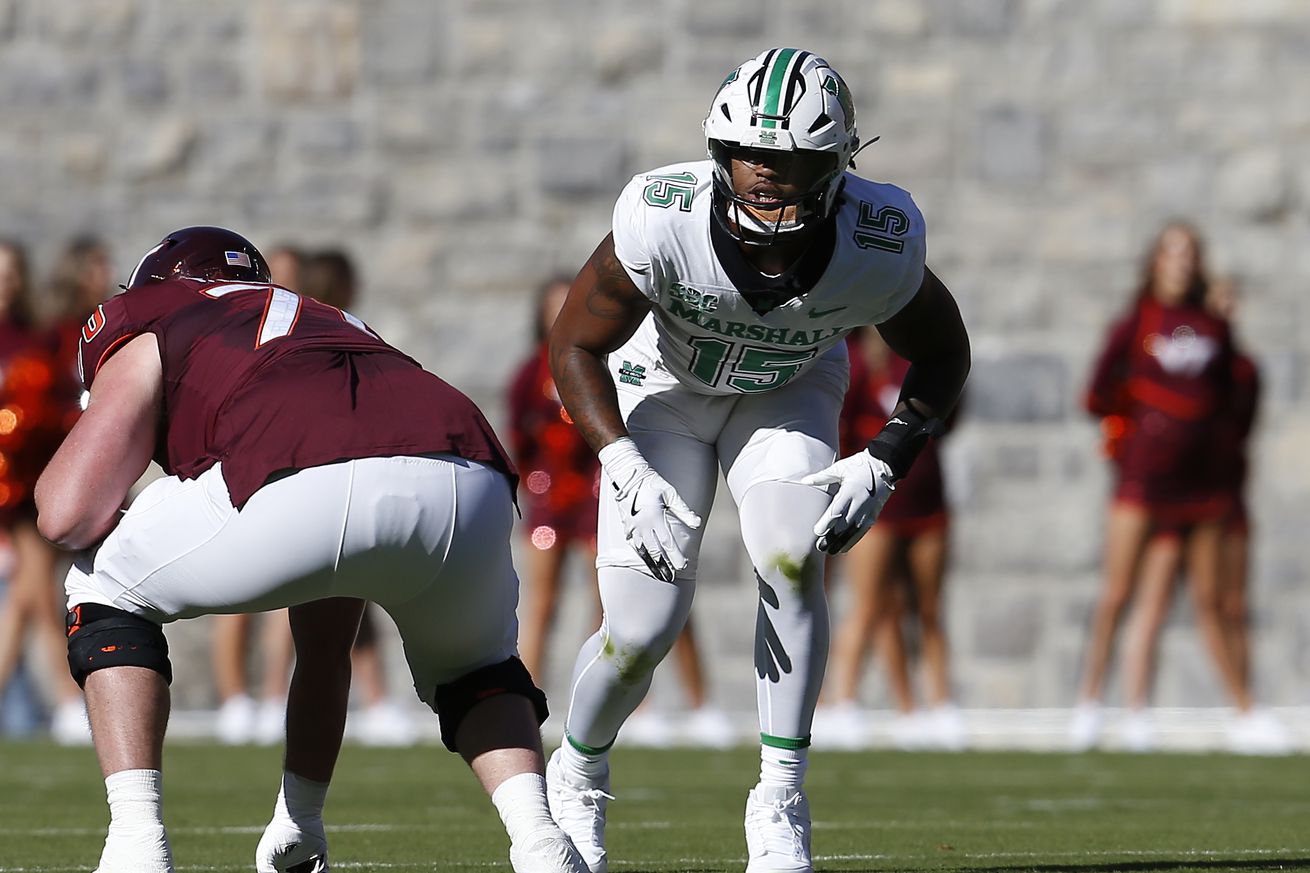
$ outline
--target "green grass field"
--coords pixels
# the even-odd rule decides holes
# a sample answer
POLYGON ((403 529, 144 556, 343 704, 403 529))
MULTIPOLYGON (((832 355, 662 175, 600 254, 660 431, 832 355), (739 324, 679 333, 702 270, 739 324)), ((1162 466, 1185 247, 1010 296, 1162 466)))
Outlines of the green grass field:
MULTIPOLYGON (((1310 758, 1259 759, 1176 755, 1144 756, 971 753, 960 754, 816 753, 809 773, 817 870, 838 871, 1193 871, 1310 869, 1310 758)), ((437 746, 409 750, 345 749, 327 810, 334 870, 434 871, 508 868, 506 843, 498 819, 462 763, 437 746)), ((753 749, 729 753, 693 751, 616 751, 609 835, 611 868, 617 871, 743 871, 742 806, 757 766, 753 749)), ((0 873, 93 870, 108 815, 92 751, 18 742, 0 746, 0 873)), ((273 801, 279 770, 278 751, 177 744, 167 750, 166 814, 179 871, 251 871, 254 846, 273 801)))

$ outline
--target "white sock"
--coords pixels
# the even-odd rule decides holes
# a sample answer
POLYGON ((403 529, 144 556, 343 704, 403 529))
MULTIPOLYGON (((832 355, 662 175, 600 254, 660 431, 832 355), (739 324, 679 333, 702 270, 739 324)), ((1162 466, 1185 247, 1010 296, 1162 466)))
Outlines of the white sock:
POLYGON ((584 753, 573 745, 566 736, 561 748, 561 763, 569 781, 575 783, 598 783, 604 779, 608 771, 608 750, 593 754, 584 753))
POLYGON ((808 766, 807 756, 809 748, 786 749, 768 745, 761 745, 761 759, 760 782, 775 787, 783 787, 791 789, 801 789, 808 766))
POLYGON ((543 830, 555 830, 557 826, 551 817, 547 803, 545 777, 532 771, 515 775, 505 780, 492 792, 491 799, 499 814, 512 843, 518 844, 521 840, 543 830))
POLYGON ((295 822, 321 819, 329 783, 318 782, 301 777, 284 769, 281 785, 275 806, 274 818, 285 818, 295 822))
POLYGON ((111 817, 100 866, 104 870, 172 870, 172 857, 162 819, 162 774, 159 770, 137 769, 116 772, 105 779, 107 799, 111 817))

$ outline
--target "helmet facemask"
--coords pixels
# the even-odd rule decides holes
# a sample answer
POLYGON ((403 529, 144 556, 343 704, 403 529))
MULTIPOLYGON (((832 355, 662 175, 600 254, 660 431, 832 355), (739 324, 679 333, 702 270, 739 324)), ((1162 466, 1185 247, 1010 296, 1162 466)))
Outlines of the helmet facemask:
POLYGON ((733 180, 733 157, 750 162, 751 155, 764 159, 764 149, 755 149, 711 139, 708 147, 714 163, 713 188, 713 214, 723 228, 737 240, 747 245, 767 246, 826 219, 831 213, 831 205, 840 189, 842 173, 837 169, 837 156, 820 152, 800 151, 781 152, 794 160, 793 169, 780 181, 789 182, 797 175, 813 179, 798 196, 772 199, 766 202, 738 192, 733 180))
POLYGON ((720 86, 703 124, 710 156, 714 164, 713 189, 713 214, 726 231, 741 243, 766 246, 831 217, 852 156, 859 146, 853 102, 843 79, 821 58, 800 49, 779 48, 766 51, 732 71, 720 86), (764 204, 738 192, 732 179, 732 158, 743 151, 760 156, 785 153, 809 164, 802 193, 784 200, 773 199, 764 204))

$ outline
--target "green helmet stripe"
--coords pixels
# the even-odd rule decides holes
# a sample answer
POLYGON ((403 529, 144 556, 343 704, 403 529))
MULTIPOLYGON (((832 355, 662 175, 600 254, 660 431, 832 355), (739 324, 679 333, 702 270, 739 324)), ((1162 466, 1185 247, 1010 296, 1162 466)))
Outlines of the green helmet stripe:
MULTIPOLYGON (((766 91, 761 112, 765 115, 780 115, 780 104, 787 71, 793 58, 797 53, 797 49, 782 49, 774 58, 770 68, 766 75, 766 91)), ((770 118, 763 118, 760 126, 767 128, 773 128, 777 127, 777 120, 770 118)))

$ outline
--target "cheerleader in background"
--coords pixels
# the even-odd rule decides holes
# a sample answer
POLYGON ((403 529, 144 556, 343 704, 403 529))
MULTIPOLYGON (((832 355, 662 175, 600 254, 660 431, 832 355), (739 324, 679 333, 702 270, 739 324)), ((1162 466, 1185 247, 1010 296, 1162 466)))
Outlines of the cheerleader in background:
MULTIPOLYGON (((1098 742, 1103 720, 1100 704, 1114 639, 1124 613, 1135 592, 1145 547, 1155 532, 1180 530, 1175 552, 1196 592, 1218 590, 1222 531, 1230 500, 1213 474, 1217 434, 1226 423, 1232 396, 1233 348, 1228 324, 1205 309, 1207 285, 1201 239, 1192 226, 1171 222, 1151 245, 1140 287, 1128 312, 1113 326, 1096 364, 1085 404, 1090 412, 1113 424, 1111 450, 1118 480, 1107 518, 1102 590, 1093 612, 1078 701, 1069 733, 1072 747, 1085 750, 1098 742)), ((1228 655, 1217 613, 1205 610, 1197 615, 1199 628, 1215 656, 1225 686, 1243 713, 1251 708, 1250 695, 1228 655)), ((1144 716, 1138 710, 1127 729, 1129 737, 1144 716)))
MULTIPOLYGON (((1234 697, 1239 709, 1238 717, 1229 725, 1229 748, 1240 753, 1286 753, 1290 743, 1286 730, 1269 712, 1240 703, 1253 699, 1247 602, 1250 526, 1245 493, 1249 467, 1248 448, 1257 413, 1260 392, 1259 373, 1254 359, 1236 349, 1231 362, 1229 402, 1215 433, 1215 448, 1210 472, 1226 497, 1227 511, 1222 524, 1218 571, 1213 589, 1203 589, 1191 577, 1189 588, 1204 638, 1222 679, 1229 668, 1242 691, 1234 697)), ((1185 528, 1175 526, 1159 530, 1146 548, 1138 583, 1140 590, 1130 622, 1130 641, 1125 658, 1125 688, 1132 714, 1124 732, 1128 747, 1142 752, 1154 747, 1154 725, 1147 712, 1157 662, 1158 643, 1178 579, 1185 528)), ((1231 280, 1211 283, 1205 303, 1211 313, 1232 325, 1236 307, 1236 286, 1231 280)))

